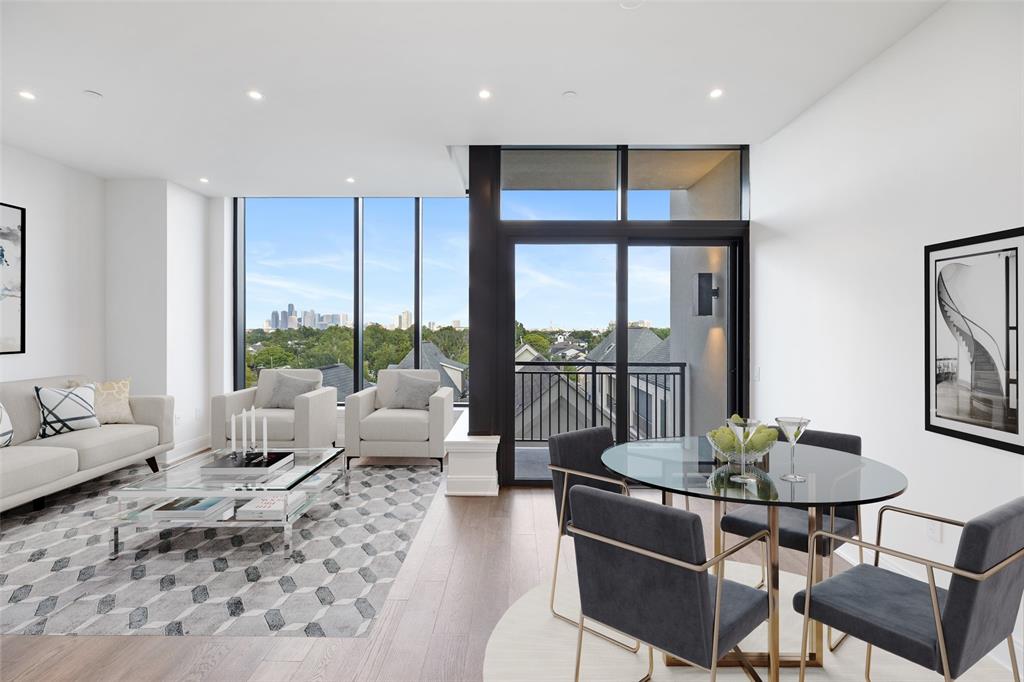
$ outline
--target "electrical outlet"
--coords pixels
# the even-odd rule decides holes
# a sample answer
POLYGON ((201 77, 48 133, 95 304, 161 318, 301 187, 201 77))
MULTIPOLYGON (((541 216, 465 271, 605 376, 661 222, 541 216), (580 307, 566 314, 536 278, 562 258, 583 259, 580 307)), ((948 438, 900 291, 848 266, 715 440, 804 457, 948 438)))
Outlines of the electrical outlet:
POLYGON ((935 521, 928 521, 926 528, 928 539, 936 543, 942 543, 942 524, 935 521))
POLYGON ((200 421, 202 416, 201 409, 197 407, 194 411, 194 418, 196 421, 200 421))
POLYGON ((182 416, 178 413, 175 413, 174 418, 174 422, 176 425, 181 424, 183 420, 182 416))
POLYGON ((756 381, 760 381, 761 370, 760 366, 756 366, 754 370, 754 375, 753 380, 756 381))

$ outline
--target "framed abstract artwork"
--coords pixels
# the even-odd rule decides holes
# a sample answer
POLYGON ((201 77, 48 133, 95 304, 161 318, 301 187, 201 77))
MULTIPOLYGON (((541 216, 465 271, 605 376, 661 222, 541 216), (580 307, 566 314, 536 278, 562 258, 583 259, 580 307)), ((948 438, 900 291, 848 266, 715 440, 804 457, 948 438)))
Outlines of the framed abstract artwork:
POLYGON ((25 324, 25 280, 26 276, 25 239, 26 209, 0 202, 0 354, 24 353, 26 349, 25 324))
POLYGON ((1024 227, 925 246, 925 412, 927 430, 1023 454, 1024 442, 1019 415, 1018 381, 1021 256, 1024 252, 1024 227))

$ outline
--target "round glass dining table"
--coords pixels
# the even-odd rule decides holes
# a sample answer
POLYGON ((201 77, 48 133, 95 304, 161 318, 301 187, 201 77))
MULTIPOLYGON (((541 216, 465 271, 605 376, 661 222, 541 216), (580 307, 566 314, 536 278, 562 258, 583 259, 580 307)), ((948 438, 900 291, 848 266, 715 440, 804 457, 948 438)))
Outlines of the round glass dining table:
MULTIPOLYGON (((671 504, 672 494, 713 500, 714 540, 716 555, 723 551, 720 525, 725 503, 765 505, 768 531, 768 589, 770 609, 768 629, 768 652, 748 653, 747 657, 753 665, 768 666, 772 682, 778 681, 780 666, 799 666, 800 654, 781 654, 779 650, 779 506, 806 508, 808 513, 808 536, 821 529, 823 517, 838 506, 861 505, 887 500, 902 494, 908 486, 907 478, 895 468, 872 459, 829 448, 797 444, 794 452, 788 443, 778 442, 759 461, 747 461, 746 471, 755 479, 748 483, 736 482, 731 477, 739 472, 739 465, 719 462, 706 437, 693 437, 636 441, 616 445, 603 452, 602 462, 609 471, 631 482, 662 490, 664 503, 671 504), (781 478, 792 470, 805 477, 805 481, 792 483, 781 478)), ((814 621, 808 656, 808 665, 820 667, 823 657, 823 626, 814 621)), ((822 577, 822 556, 817 551, 813 557, 815 577, 822 577)), ((738 661, 722 661, 731 665, 738 661)))

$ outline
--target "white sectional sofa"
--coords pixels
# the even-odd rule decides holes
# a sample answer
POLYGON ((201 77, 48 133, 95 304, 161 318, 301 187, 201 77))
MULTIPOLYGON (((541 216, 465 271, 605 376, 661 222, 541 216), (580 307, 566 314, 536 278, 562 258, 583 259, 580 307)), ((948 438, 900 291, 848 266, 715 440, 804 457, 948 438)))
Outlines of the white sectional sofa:
POLYGON ((131 464, 146 460, 153 470, 157 470, 156 456, 173 448, 174 401, 172 396, 131 396, 129 400, 135 424, 109 424, 41 439, 37 438, 40 426, 40 414, 34 390, 36 386, 66 388, 71 380, 86 383, 91 380, 83 376, 65 375, 59 376, 0 383, 0 401, 11 416, 14 433, 12 445, 0 449, 0 511, 10 509, 131 464))
POLYGON ((351 459, 360 457, 401 458, 427 458, 439 460, 443 469, 445 450, 445 438, 454 424, 454 391, 449 387, 441 387, 430 397, 427 410, 386 408, 387 397, 396 392, 399 374, 404 373, 439 382, 439 373, 435 370, 422 369, 418 370, 389 369, 379 371, 377 385, 349 395, 345 407, 345 455, 347 465, 351 459))

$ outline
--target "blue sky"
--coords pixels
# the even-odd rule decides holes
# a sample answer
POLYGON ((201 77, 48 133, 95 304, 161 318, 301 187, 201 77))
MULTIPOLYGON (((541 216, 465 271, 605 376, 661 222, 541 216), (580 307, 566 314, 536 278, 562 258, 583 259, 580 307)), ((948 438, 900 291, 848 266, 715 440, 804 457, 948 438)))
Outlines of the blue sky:
MULTIPOLYGON (((284 309, 292 302, 298 310, 314 309, 318 313, 348 313, 351 317, 353 284, 353 200, 348 198, 253 198, 246 201, 246 327, 261 327, 272 311, 284 309)), ((521 245, 517 247, 516 317, 528 327, 604 328, 614 317, 614 247, 610 245, 521 245)), ((413 199, 373 199, 364 201, 364 308, 367 320, 389 325, 402 310, 413 310, 413 199)), ((468 323, 468 200, 463 198, 428 198, 424 200, 424 319, 442 324, 468 323)), ((503 216, 507 219, 607 219, 615 216, 615 192, 506 192, 503 196, 503 216)), ((656 326, 668 326, 669 249, 665 247, 633 247, 630 252, 630 320, 650 319, 656 326)), ((630 192, 631 216, 652 219, 668 216, 668 192, 630 192)))

